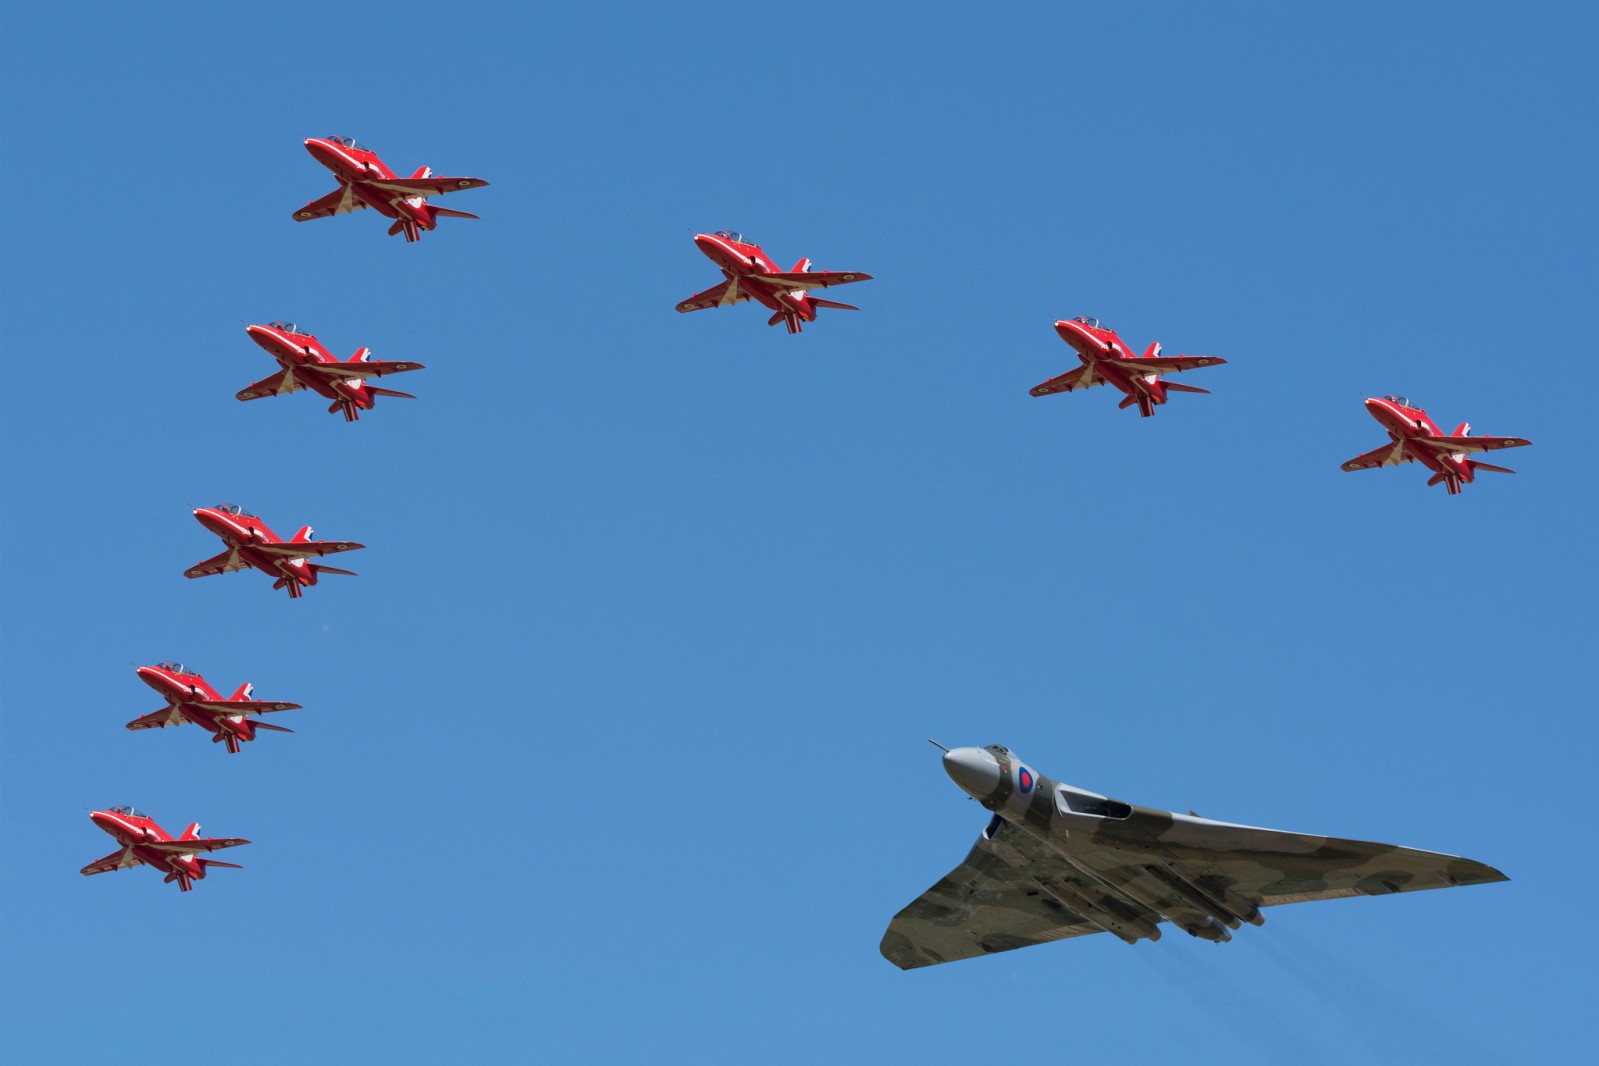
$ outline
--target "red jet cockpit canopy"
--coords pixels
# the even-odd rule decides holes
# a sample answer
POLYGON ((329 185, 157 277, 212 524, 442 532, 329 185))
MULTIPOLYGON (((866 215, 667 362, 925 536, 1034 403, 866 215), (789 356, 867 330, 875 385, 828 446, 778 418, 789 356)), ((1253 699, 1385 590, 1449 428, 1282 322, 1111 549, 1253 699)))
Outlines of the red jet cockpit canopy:
POLYGON ((1089 316, 1076 316, 1071 320, 1096 329, 1108 330, 1111 329, 1096 318, 1089 316))
POLYGON ((739 231, 717 230, 715 235, 735 243, 753 243, 745 238, 739 231))
POLYGON ((310 336, 296 324, 292 322, 274 321, 269 323, 270 327, 287 333, 306 336, 310 336))
POLYGON ((343 137, 336 135, 329 135, 323 139, 353 149, 363 151, 371 151, 365 146, 357 142, 353 138, 343 137))
POLYGON ((1383 397, 1383 399, 1403 407, 1414 407, 1409 398, 1400 395, 1388 394, 1383 397))
POLYGON ((220 503, 216 505, 216 510, 239 517, 254 518, 258 518, 259 516, 247 511, 240 506, 235 504, 220 503))
POLYGON ((193 673, 183 663, 162 661, 157 664, 158 668, 177 674, 188 674, 193 673))
POLYGON ((113 805, 107 809, 112 813, 129 817, 138 818, 148 818, 149 816, 129 805, 113 805))

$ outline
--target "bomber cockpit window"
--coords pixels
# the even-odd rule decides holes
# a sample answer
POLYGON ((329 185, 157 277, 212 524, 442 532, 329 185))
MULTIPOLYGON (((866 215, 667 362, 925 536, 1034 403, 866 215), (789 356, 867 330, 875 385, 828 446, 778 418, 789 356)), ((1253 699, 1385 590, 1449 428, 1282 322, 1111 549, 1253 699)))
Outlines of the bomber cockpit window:
POLYGON ((1009 749, 1002 745, 996 744, 988 745, 985 750, 992 752, 996 754, 1006 756, 1010 755, 1009 749))

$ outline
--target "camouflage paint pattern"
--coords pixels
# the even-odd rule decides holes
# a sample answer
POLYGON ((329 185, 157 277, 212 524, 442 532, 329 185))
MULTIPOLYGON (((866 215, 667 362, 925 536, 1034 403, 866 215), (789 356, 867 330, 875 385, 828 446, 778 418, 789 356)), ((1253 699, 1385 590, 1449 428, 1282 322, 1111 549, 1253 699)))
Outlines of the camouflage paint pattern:
POLYGON ((1159 938, 1159 924, 1167 921, 1196 936, 1221 942, 1243 923, 1262 924, 1259 908, 1298 902, 1506 881, 1501 872, 1472 860, 1397 846, 1244 826, 1126 804, 1041 777, 997 744, 984 750, 1000 764, 1000 780, 989 795, 975 796, 996 814, 962 864, 894 917, 881 943, 881 954, 904 970, 1104 931, 1130 942, 1159 938))

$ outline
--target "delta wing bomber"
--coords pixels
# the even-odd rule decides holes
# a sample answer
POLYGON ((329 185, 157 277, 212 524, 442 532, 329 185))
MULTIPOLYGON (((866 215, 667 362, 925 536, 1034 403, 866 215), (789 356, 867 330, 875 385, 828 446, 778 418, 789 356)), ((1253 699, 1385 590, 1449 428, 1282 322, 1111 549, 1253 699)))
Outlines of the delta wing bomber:
POLYGON ((1129 804, 1041 777, 1000 745, 946 750, 942 763, 952 780, 995 815, 963 863, 894 917, 880 945, 883 956, 905 970, 1104 931, 1132 944, 1140 939, 1159 940, 1163 921, 1202 939, 1225 943, 1242 923, 1263 924, 1262 908, 1289 903, 1507 881, 1501 872, 1473 860, 1396 846, 1238 825, 1129 804))

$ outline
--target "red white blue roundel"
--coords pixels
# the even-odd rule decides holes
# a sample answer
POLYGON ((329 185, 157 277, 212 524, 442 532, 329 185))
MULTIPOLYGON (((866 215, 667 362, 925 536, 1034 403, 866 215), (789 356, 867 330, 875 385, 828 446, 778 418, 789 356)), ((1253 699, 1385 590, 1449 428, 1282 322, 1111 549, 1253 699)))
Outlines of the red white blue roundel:
POLYGON ((1023 794, 1030 792, 1034 785, 1034 777, 1031 771, 1027 767, 1023 766, 1018 768, 1018 781, 1020 790, 1023 794))

